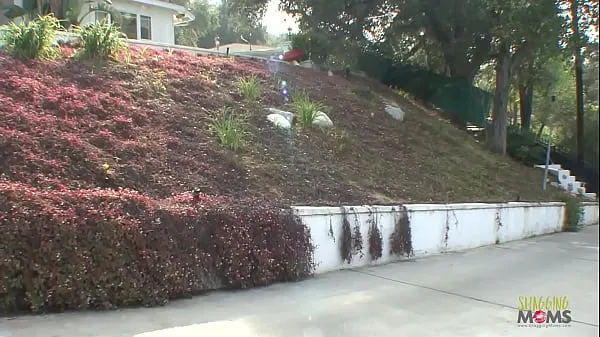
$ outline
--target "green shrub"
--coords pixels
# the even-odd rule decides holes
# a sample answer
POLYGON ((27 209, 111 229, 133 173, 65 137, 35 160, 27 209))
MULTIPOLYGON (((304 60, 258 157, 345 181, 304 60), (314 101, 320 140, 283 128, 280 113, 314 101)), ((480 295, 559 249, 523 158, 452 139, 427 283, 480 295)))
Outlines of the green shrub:
POLYGON ((127 43, 125 38, 116 25, 111 25, 103 21, 83 26, 76 26, 74 32, 79 35, 83 46, 76 56, 83 59, 91 59, 116 60, 119 52, 123 51, 127 49, 127 43))
POLYGON ((580 230, 582 226, 580 225, 584 210, 579 199, 577 197, 569 195, 565 195, 560 198, 566 205, 566 211, 565 215, 566 217, 565 222, 564 231, 571 232, 575 232, 580 230))
POLYGON ((531 166, 544 163, 545 159, 545 148, 536 143, 536 135, 530 131, 522 130, 517 126, 510 126, 507 131, 507 152, 511 157, 526 165, 531 166))
POLYGON ((80 309, 111 309, 135 305, 151 306, 162 305, 171 299, 186 297, 216 288, 249 288, 278 282, 299 280, 313 273, 313 250, 308 229, 290 212, 282 212, 278 206, 255 200, 239 201, 248 206, 242 206, 204 196, 194 203, 191 194, 178 195, 167 201, 155 201, 128 190, 37 190, 21 183, 0 183, 0 232, 2 239, 0 254, 0 314, 23 311, 42 312, 80 309))
POLYGON ((320 34, 314 33, 303 33, 292 36, 291 40, 292 48, 297 48, 305 51, 302 60, 307 60, 310 52, 311 60, 317 64, 321 64, 325 63, 332 52, 332 42, 320 34))
POLYGON ((246 101, 251 102, 256 102, 260 97, 260 85, 257 77, 253 75, 247 77, 239 79, 237 84, 239 93, 246 101))
POLYGON ((27 24, 22 22, 18 24, 11 22, 3 33, 1 39, 14 57, 21 59, 35 59, 48 60, 56 58, 60 53, 58 46, 55 43, 55 34, 61 27, 60 22, 53 15, 46 15, 30 21, 27 24))
POLYGON ((211 129, 217 136, 221 144, 225 146, 231 150, 235 151, 244 146, 247 129, 247 125, 246 120, 238 116, 235 116, 231 110, 226 108, 222 111, 221 115, 212 122, 211 129))
POLYGON ((306 92, 294 92, 291 96, 291 104, 292 108, 296 114, 297 120, 301 125, 308 126, 312 125, 318 115, 319 111, 323 111, 325 107, 321 104, 317 102, 311 100, 306 92))

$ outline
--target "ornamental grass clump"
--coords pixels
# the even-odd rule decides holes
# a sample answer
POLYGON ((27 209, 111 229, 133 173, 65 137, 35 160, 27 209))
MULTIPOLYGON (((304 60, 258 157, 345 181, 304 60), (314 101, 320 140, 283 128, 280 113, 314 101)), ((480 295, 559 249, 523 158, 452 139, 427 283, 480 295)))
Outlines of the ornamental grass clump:
POLYGON ((77 56, 82 59, 86 59, 117 60, 119 53, 127 50, 127 42, 123 34, 116 25, 109 24, 105 21, 101 21, 92 24, 75 27, 75 33, 78 34, 82 44, 82 48, 78 51, 77 56))
POLYGON ((54 59, 61 53, 58 47, 55 43, 55 37, 56 33, 61 27, 59 20, 51 15, 45 15, 37 18, 26 23, 24 22, 17 23, 11 22, 2 33, 0 39, 11 54, 16 58, 23 60, 29 59, 50 60, 54 59))

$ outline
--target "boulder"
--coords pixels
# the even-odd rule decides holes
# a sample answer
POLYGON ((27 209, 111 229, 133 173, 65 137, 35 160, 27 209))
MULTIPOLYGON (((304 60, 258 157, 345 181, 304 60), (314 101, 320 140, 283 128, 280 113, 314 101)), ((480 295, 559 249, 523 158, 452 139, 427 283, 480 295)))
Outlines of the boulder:
POLYGON ((405 116, 405 113, 400 107, 391 105, 386 105, 385 110, 386 113, 396 120, 403 121, 405 116))
POLYGON ((280 115, 288 120, 289 123, 292 124, 294 119, 294 114, 291 112, 278 109, 274 108, 268 108, 266 109, 269 113, 273 114, 277 114, 280 115))
POLYGON ((307 61, 303 61, 298 64, 302 67, 311 69, 315 69, 316 67, 314 63, 310 60, 305 60, 307 61))
POLYGON ((323 127, 333 127, 333 123, 331 119, 324 113, 320 111, 316 114, 314 121, 313 119, 313 124, 316 125, 323 127))
POLYGON ((274 113, 267 116, 267 119, 277 127, 279 128, 288 130, 291 129, 291 124, 286 118, 279 114, 274 113))

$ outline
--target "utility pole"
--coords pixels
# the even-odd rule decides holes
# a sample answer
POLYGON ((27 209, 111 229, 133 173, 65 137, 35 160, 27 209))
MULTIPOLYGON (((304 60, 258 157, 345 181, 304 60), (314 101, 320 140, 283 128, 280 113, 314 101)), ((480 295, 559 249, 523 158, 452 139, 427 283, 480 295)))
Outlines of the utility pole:
POLYGON ((583 66, 581 56, 581 41, 578 20, 579 17, 578 12, 578 0, 571 0, 571 21, 573 33, 574 47, 576 82, 576 130, 577 152, 577 160, 582 163, 584 159, 584 104, 583 100, 584 96, 583 89, 583 66))

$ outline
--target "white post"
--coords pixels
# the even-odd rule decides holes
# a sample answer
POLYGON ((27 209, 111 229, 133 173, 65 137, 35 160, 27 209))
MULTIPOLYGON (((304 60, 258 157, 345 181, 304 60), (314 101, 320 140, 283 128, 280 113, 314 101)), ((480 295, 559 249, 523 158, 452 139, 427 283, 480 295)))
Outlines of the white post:
POLYGON ((550 155, 551 145, 551 132, 548 136, 547 145, 546 158, 545 163, 545 167, 543 179, 543 191, 546 191, 547 187, 547 182, 549 166, 550 155))

